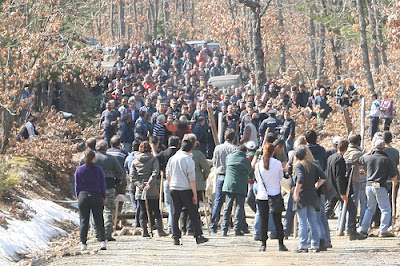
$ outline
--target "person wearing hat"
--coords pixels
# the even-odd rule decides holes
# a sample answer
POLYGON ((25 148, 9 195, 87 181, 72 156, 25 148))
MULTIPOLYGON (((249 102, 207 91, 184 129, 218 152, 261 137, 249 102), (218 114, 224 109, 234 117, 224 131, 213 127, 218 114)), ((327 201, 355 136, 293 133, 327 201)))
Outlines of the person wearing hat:
POLYGON ((332 140, 332 148, 326 150, 326 154, 328 159, 329 157, 337 152, 337 146, 340 140, 341 142, 342 138, 343 137, 337 136, 335 136, 332 140))
POLYGON ((276 118, 276 111, 274 110, 272 110, 268 112, 268 118, 263 120, 260 126, 259 127, 259 132, 261 140, 261 142, 264 138, 265 133, 267 129, 268 128, 269 128, 269 132, 275 132, 275 130, 277 127, 277 126, 281 125, 281 121, 280 120, 276 118))
POLYGON ((317 210, 319 207, 319 202, 317 190, 325 181, 326 175, 317 164, 313 162, 314 159, 309 149, 305 146, 301 145, 294 150, 295 159, 293 164, 294 166, 294 178, 296 185, 293 193, 293 197, 295 202, 294 209, 297 210, 299 227, 299 247, 294 251, 298 253, 311 251, 314 252, 319 252, 320 239, 319 228, 317 221, 317 210), (311 248, 308 250, 308 238, 311 237, 311 248), (310 229, 311 234, 308 233, 310 229))
POLYGON ((360 162, 362 165, 366 164, 367 174, 367 184, 366 188, 367 200, 367 209, 365 212, 361 225, 361 234, 366 235, 371 223, 372 218, 375 212, 377 204, 381 212, 381 220, 379 237, 393 237, 394 235, 388 231, 392 212, 386 186, 386 180, 390 177, 392 181, 392 186, 397 186, 397 174, 394 165, 385 152, 385 141, 381 138, 374 138, 373 143, 372 142, 374 149, 371 154, 366 154, 360 158, 360 162))

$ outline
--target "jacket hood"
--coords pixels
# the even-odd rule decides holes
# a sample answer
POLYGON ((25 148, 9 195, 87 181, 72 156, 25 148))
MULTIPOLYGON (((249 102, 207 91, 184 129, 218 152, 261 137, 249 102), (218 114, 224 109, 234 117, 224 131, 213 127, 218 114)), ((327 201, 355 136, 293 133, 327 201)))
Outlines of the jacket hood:
POLYGON ((152 157, 153 159, 153 155, 150 153, 149 152, 145 153, 137 152, 139 153, 135 154, 135 159, 139 160, 138 161, 143 163, 151 159, 152 157))

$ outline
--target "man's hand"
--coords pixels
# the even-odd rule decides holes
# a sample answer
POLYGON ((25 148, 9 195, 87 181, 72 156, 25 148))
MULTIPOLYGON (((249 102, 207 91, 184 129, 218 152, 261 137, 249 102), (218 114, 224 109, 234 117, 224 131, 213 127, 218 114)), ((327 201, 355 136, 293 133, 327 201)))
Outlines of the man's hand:
POLYGON ((299 202, 300 201, 300 197, 298 193, 294 193, 296 194, 293 194, 293 198, 295 202, 299 202))
POLYGON ((147 184, 144 186, 144 190, 148 191, 146 190, 150 189, 151 185, 147 184))
POLYGON ((342 200, 344 201, 342 202, 348 202, 348 197, 345 195, 340 195, 342 200))
POLYGON ((117 121, 111 121, 110 124, 111 125, 113 126, 117 124, 117 121))
POLYGON ((197 194, 194 194, 192 200, 193 204, 196 205, 197 205, 197 194))

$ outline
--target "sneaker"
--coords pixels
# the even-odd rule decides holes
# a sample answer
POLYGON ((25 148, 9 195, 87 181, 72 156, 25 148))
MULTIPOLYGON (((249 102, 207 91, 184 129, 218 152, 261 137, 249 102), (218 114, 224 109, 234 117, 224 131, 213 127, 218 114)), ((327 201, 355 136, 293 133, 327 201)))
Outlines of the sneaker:
POLYGON ((181 245, 180 240, 178 237, 173 237, 173 241, 174 245, 181 245))
POLYGON ((395 235, 393 233, 387 232, 381 232, 379 235, 380 238, 390 237, 394 237, 395 235))
POLYGON ((236 231, 235 234, 235 236, 244 236, 244 232, 242 231, 236 231))
POLYGON ((308 251, 308 249, 306 248, 298 248, 292 251, 295 253, 307 253, 308 251))
POLYGON ((100 249, 102 250, 106 250, 107 249, 106 246, 106 242, 105 241, 101 241, 100 245, 100 249))
POLYGON ((320 251, 320 249, 318 248, 310 248, 309 251, 315 253, 321 252, 320 251))
POLYGON ((222 232, 221 236, 226 237, 228 236, 227 232, 222 232))
POLYGON ((205 236, 200 236, 196 238, 196 243, 199 244, 205 243, 209 241, 209 239, 204 237, 205 236))
POLYGON ((350 238, 349 236, 350 241, 357 240, 363 240, 367 238, 367 236, 360 233, 355 232, 355 233, 350 234, 350 238))
POLYGON ((87 244, 82 244, 81 247, 81 251, 83 251, 87 250, 87 244))
POLYGON ((259 251, 265 252, 266 250, 266 245, 261 245, 259 249, 259 251))
POLYGON ((288 250, 286 246, 282 244, 283 245, 279 245, 279 251, 288 251, 288 250))

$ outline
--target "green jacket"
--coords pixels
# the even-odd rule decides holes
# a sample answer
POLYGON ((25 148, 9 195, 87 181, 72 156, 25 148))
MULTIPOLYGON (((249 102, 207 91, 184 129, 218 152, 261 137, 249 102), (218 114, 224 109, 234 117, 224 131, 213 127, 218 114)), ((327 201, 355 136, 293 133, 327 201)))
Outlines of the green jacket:
POLYGON ((246 154, 241 151, 237 150, 227 156, 226 161, 226 173, 222 190, 224 192, 234 193, 236 194, 247 195, 247 187, 249 179, 249 176, 252 170, 250 159, 246 158, 246 154))
POLYGON ((207 179, 210 172, 210 167, 207 161, 206 157, 200 150, 194 149, 193 150, 191 156, 195 163, 195 168, 196 186, 196 190, 199 191, 204 191, 206 187, 206 179, 207 179))

